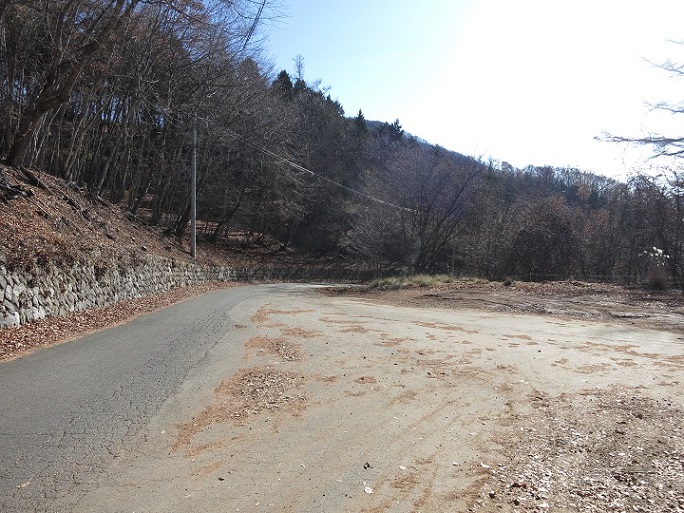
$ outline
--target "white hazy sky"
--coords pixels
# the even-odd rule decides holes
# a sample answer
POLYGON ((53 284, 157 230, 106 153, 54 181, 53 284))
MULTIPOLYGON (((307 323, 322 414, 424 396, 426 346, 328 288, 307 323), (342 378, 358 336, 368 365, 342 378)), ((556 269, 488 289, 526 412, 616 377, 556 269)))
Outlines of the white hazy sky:
POLYGON ((648 103, 684 101, 684 78, 674 78, 650 64, 673 60, 684 63, 684 46, 667 42, 684 40, 684 2, 680 0, 569 0, 424 0, 420 2, 392 0, 282 0, 286 17, 269 29, 268 49, 277 70, 286 69, 294 75, 294 56, 303 55, 307 82, 320 81, 351 117, 362 109, 367 119, 393 122, 397 117, 407 132, 460 153, 511 162, 514 166, 537 165, 570 166, 619 178, 635 170, 657 164, 643 161, 646 151, 594 140, 604 132, 633 136, 659 131, 672 135, 684 135, 679 126, 684 119, 649 111, 648 103))

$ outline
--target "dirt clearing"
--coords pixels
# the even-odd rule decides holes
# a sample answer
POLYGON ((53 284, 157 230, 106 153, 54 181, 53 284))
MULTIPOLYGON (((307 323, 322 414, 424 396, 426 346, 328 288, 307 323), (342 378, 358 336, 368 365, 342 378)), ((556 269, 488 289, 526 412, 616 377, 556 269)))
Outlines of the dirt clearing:
POLYGON ((684 511, 684 484, 682 416, 684 389, 682 337, 677 331, 636 327, 617 317, 614 322, 486 309, 417 307, 418 297, 385 297, 395 304, 385 304, 380 296, 355 298, 320 294, 303 286, 281 286, 279 293, 241 306, 234 333, 226 334, 224 346, 239 344, 243 352, 238 371, 229 371, 220 344, 208 357, 208 367, 189 377, 185 387, 166 404, 135 448, 122 456, 99 488, 80 501, 78 511, 145 512, 247 511, 338 512, 551 511, 684 511))

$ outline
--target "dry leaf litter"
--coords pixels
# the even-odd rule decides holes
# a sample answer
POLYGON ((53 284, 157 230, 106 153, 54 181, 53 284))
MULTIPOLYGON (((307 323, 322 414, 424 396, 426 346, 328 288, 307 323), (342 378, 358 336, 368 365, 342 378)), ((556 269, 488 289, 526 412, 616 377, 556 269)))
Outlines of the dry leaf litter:
POLYGON ((533 398, 534 414, 516 420, 507 435, 498 441, 503 447, 508 461, 481 464, 489 472, 481 493, 472 511, 485 512, 564 511, 595 513, 643 512, 647 513, 684 512, 684 408, 681 402, 647 397, 634 390, 623 389, 610 391, 597 390, 571 396, 552 399, 541 396, 533 398))

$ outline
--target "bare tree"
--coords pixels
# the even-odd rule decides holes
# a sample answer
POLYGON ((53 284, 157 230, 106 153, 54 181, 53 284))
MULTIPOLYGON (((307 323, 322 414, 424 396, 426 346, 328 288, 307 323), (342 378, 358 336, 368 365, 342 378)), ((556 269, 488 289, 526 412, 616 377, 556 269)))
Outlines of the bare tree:
POLYGON ((382 240, 390 243, 372 243, 368 239, 369 234, 381 232, 367 225, 375 218, 365 210, 353 221, 359 232, 352 235, 354 245, 376 252, 381 249, 386 263, 401 267, 409 273, 453 270, 458 233, 465 215, 472 203, 475 187, 487 166, 480 162, 445 150, 439 147, 431 147, 410 139, 388 136, 382 132, 374 136, 371 154, 375 156, 374 176, 366 180, 369 196, 376 197, 396 207, 388 210, 381 202, 368 208, 381 208, 395 219, 391 222, 383 220, 382 240), (365 236, 356 242, 354 237, 360 233, 365 236))
MULTIPOLYGON (((640 137, 617 135, 619 134, 604 133, 600 139, 616 143, 626 143, 652 147, 655 156, 671 157, 680 158, 684 157, 684 136, 653 133, 640 137)), ((654 64, 655 67, 669 74, 675 78, 684 78, 684 64, 672 60, 668 60, 660 64, 654 64)), ((684 114, 684 101, 676 102, 662 101, 651 106, 652 110, 666 112, 675 115, 679 115, 684 114)), ((672 43, 684 47, 684 41, 672 41, 672 43)))
POLYGON ((46 0, 25 8, 37 11, 34 14, 46 20, 45 37, 42 42, 41 55, 37 56, 42 68, 41 77, 35 77, 31 86, 31 91, 26 99, 26 107, 21 111, 18 124, 6 160, 8 164, 16 166, 22 164, 27 150, 30 145, 42 116, 46 113, 67 102, 76 81, 88 62, 109 40, 113 32, 119 28, 136 6, 139 0, 118 0, 108 3, 74 0, 50 1, 46 0))

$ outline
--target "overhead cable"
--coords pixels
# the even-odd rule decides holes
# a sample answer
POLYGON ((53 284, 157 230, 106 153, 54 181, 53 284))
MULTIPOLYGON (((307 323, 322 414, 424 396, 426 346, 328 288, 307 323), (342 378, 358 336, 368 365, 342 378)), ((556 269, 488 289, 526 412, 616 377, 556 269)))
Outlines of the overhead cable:
POLYGON ((269 156, 276 160, 282 162, 299 171, 309 174, 349 192, 363 197, 380 204, 406 212, 419 213, 415 210, 410 208, 400 206, 373 196, 343 184, 332 179, 319 174, 305 167, 295 163, 288 159, 258 144, 252 142, 242 135, 228 128, 224 128, 225 132, 264 154, 269 156))

